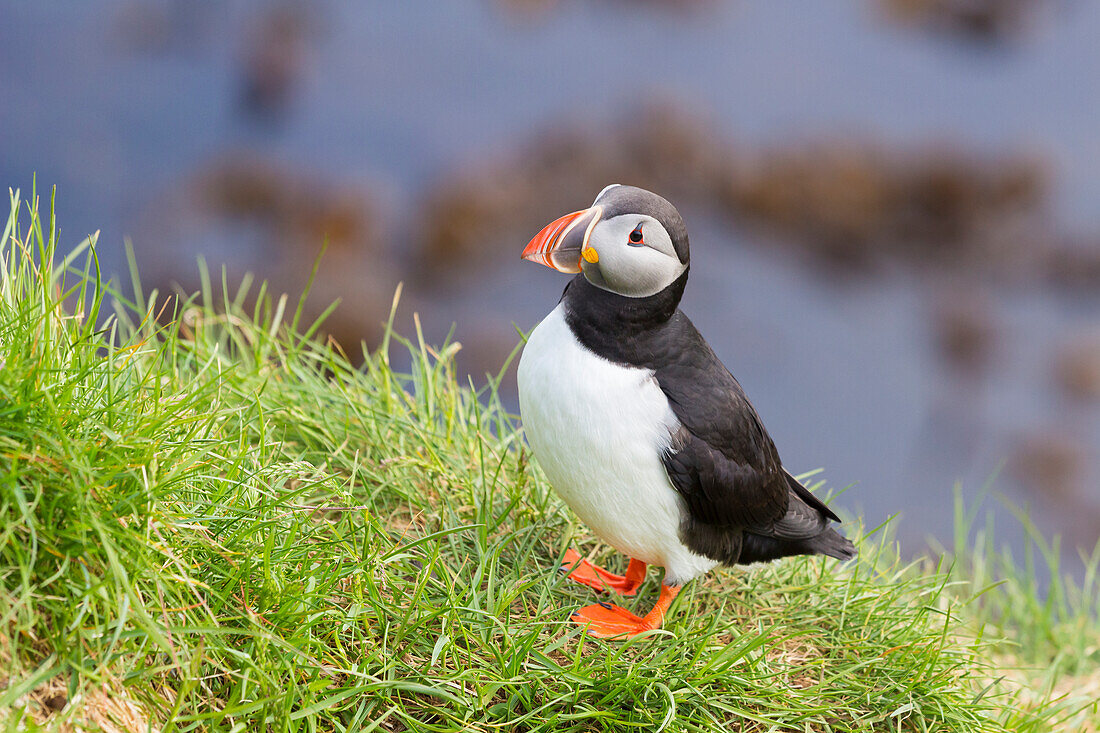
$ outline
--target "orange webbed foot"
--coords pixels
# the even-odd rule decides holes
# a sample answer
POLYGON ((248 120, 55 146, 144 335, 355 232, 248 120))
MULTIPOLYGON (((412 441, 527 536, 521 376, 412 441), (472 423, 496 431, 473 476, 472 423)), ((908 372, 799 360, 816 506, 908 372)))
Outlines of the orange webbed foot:
POLYGON ((566 573, 568 578, 601 592, 611 590, 622 596, 634 596, 645 578, 646 564, 632 558, 625 575, 617 575, 597 566, 582 558, 571 548, 566 551, 561 569, 566 573))
POLYGON ((602 638, 606 638, 624 636, 628 638, 643 632, 660 628, 670 604, 679 592, 680 587, 662 585, 660 596, 654 608, 642 618, 618 606, 603 602, 578 609, 572 615, 572 619, 575 623, 587 625, 588 634, 602 638))
POLYGON ((588 626, 587 630, 590 635, 602 638, 607 638, 621 636, 631 637, 646 630, 644 619, 616 605, 608 603, 600 603, 580 608, 572 614, 572 620, 576 623, 588 626))

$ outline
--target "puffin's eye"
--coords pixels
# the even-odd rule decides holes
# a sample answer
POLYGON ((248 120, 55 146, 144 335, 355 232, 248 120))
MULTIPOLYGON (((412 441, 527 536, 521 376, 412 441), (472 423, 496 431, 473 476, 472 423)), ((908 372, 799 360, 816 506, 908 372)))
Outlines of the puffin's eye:
POLYGON ((629 243, 634 246, 639 246, 643 244, 642 224, 640 222, 635 229, 629 234, 629 243))

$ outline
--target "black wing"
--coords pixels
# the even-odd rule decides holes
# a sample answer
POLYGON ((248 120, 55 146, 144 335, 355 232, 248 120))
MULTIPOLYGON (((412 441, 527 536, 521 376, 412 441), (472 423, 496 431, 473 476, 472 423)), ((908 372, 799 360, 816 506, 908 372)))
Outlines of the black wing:
POLYGON ((770 533, 787 514, 790 488, 776 449, 741 387, 682 313, 677 312, 668 325, 674 328, 676 349, 663 364, 656 365, 655 376, 681 425, 663 459, 671 482, 684 498, 694 521, 717 527, 741 528, 770 533))

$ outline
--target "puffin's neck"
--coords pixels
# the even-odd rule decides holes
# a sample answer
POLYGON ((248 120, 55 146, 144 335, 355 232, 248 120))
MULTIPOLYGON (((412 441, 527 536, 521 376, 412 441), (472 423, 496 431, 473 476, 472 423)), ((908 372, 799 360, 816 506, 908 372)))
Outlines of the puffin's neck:
POLYGON ((629 297, 610 292, 589 283, 582 274, 578 274, 567 286, 562 298, 567 322, 579 341, 594 352, 613 361, 634 362, 638 358, 633 354, 649 335, 660 331, 676 312, 685 288, 688 274, 687 269, 672 284, 654 295, 640 298, 629 297))

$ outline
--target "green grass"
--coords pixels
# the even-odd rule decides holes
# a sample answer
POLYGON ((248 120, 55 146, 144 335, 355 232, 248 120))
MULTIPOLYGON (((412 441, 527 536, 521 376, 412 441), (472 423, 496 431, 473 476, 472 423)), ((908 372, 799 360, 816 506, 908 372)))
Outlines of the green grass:
MULTIPOLYGON (((1034 570, 995 550, 991 533, 960 511, 958 549, 938 559, 905 560, 885 528, 862 534, 856 563, 808 557, 720 572, 690 586, 676 601, 665 630, 625 643, 590 640, 568 623, 569 610, 594 598, 555 571, 571 541, 613 567, 623 559, 591 539, 557 499, 525 449, 516 420, 501 407, 494 378, 478 390, 456 383, 452 343, 435 350, 393 335, 358 368, 300 319, 296 301, 208 279, 201 293, 184 303, 141 291, 136 275, 126 294, 100 280, 92 239, 61 256, 51 216, 14 196, 0 254, 0 720, 7 730, 828 731, 1078 731, 1100 724, 1095 701, 1098 690, 1097 553, 1090 557, 1084 584, 1063 578, 1054 564, 1050 588, 1033 587, 1034 570), (411 373, 401 375, 390 366, 390 349, 411 353, 411 373)), ((1057 563, 1058 551, 1035 537, 1038 562, 1057 563)), ((647 608, 658 590, 654 575, 635 603, 647 608)))

